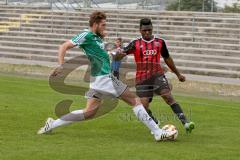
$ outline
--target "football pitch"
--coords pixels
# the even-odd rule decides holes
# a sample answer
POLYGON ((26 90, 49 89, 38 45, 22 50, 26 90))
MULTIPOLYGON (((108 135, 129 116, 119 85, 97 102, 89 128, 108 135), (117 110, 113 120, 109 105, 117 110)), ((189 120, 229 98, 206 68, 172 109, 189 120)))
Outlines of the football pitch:
POLYGON ((121 160, 226 160, 239 160, 240 154, 239 150, 240 146, 240 102, 228 99, 206 98, 199 98, 193 95, 184 95, 178 94, 174 96, 181 105, 186 113, 196 125, 196 129, 189 135, 186 134, 180 122, 176 120, 170 108, 163 101, 156 97, 151 105, 153 112, 161 121, 162 126, 165 124, 173 124, 178 127, 179 134, 176 141, 156 142, 146 127, 137 121, 130 108, 126 104, 122 102, 111 112, 104 116, 90 121, 81 122, 55 129, 52 134, 46 135, 37 135, 36 132, 41 127, 48 116, 56 118, 54 111, 54 106, 60 101, 66 99, 70 99, 74 101, 72 110, 79 108, 84 108, 86 100, 83 96, 66 95, 56 92, 49 87, 47 80, 35 79, 0 75, 0 160, 22 160, 26 159, 43 160, 100 160, 106 160, 110 159, 121 160))

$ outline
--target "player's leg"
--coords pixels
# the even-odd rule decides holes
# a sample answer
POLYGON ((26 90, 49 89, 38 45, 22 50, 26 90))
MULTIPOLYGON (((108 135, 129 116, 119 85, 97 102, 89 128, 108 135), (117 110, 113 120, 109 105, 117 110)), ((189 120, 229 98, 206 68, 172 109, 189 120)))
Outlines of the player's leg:
POLYGON ((190 132, 194 129, 195 125, 193 122, 188 121, 188 120, 185 115, 181 107, 175 100, 172 95, 170 91, 163 91, 163 93, 161 93, 161 96, 167 104, 171 107, 172 111, 176 114, 179 120, 181 121, 185 128, 187 132, 188 133, 192 133, 190 132))
POLYGON ((159 121, 160 122, 153 114, 149 107, 149 105, 152 101, 154 92, 153 88, 154 90, 153 86, 148 84, 149 82, 147 81, 145 81, 140 84, 136 85, 136 93, 139 98, 140 96, 141 102, 145 108, 150 117, 159 125, 159 121))
POLYGON ((55 120, 51 118, 48 118, 46 122, 44 127, 40 128, 40 130, 38 131, 38 135, 39 134, 47 133, 51 131, 55 128, 73 123, 73 122, 77 122, 85 120, 90 119, 95 115, 101 103, 101 100, 97 98, 91 98, 87 100, 87 104, 85 109, 77 110, 71 112, 65 115, 64 115, 58 119, 55 120))
POLYGON ((150 104, 152 100, 152 98, 150 97, 140 97, 141 102, 149 115, 155 122, 158 126, 160 124, 159 120, 155 117, 150 109, 150 104))
POLYGON ((164 100, 171 108, 172 110, 177 116, 184 126, 188 121, 182 110, 180 105, 176 102, 172 95, 170 90, 168 89, 164 89, 162 90, 161 90, 160 94, 161 96, 164 100))
POLYGON ((157 84, 160 84, 158 89, 156 91, 157 94, 161 95, 161 96, 167 104, 171 107, 172 111, 176 114, 178 118, 184 126, 186 128, 187 132, 191 132, 194 128, 194 124, 193 122, 189 122, 184 113, 181 107, 176 101, 172 95, 171 92, 171 87, 172 87, 168 82, 168 81, 164 75, 162 75, 158 78, 157 79, 157 84))
POLYGON ((120 98, 131 106, 133 107, 133 111, 137 118, 151 130, 154 134, 155 140, 160 141, 158 140, 162 140, 175 134, 177 134, 174 132, 167 132, 159 128, 159 127, 150 116, 149 116, 144 107, 141 103, 141 101, 139 97, 138 97, 133 93, 128 90, 130 89, 126 89, 121 95, 120 98))

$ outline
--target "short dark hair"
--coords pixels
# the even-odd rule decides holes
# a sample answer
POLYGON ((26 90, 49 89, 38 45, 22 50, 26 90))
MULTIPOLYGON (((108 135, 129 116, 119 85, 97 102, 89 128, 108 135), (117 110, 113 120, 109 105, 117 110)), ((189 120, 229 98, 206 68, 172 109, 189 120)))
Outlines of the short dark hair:
POLYGON ((102 20, 106 20, 106 14, 104 12, 98 11, 94 11, 90 16, 89 22, 89 26, 92 27, 94 23, 98 23, 102 20))
POLYGON ((147 18, 144 18, 140 20, 140 28, 144 25, 152 25, 151 19, 147 18))

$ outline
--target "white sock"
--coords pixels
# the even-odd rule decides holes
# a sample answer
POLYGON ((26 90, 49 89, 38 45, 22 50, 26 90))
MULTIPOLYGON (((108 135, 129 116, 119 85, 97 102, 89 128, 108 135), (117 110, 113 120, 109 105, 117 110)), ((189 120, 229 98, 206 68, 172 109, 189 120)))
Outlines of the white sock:
POLYGON ((155 133, 159 133, 160 130, 161 132, 161 130, 151 117, 149 116, 142 104, 140 105, 136 105, 133 109, 133 111, 140 121, 142 121, 155 135, 155 133))
POLYGON ((70 123, 81 121, 85 119, 84 117, 83 110, 74 110, 76 111, 71 111, 73 112, 69 113, 54 121, 51 127, 54 128, 65 125, 72 124, 70 123))

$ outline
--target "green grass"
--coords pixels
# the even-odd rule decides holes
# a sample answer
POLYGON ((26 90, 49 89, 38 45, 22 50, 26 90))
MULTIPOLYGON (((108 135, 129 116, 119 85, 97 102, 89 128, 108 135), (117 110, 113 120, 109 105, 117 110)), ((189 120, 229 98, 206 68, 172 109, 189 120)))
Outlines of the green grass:
POLYGON ((83 96, 74 96, 61 94, 54 91, 49 87, 47 80, 32 79, 10 76, 0 76, 0 160, 21 160, 25 159, 44 160, 73 160, 118 159, 145 160, 149 159, 160 160, 225 160, 238 160, 240 156, 239 147, 240 149, 240 131, 239 126, 240 116, 240 102, 223 99, 216 99, 200 98, 177 94, 176 98, 186 112, 196 124, 196 128, 191 135, 186 135, 184 130, 179 121, 175 120, 169 107, 158 98, 155 98, 152 104, 152 110, 161 120, 163 124, 171 123, 177 126, 179 130, 179 135, 176 142, 155 142, 148 129, 135 119, 129 107, 125 104, 121 102, 117 108, 108 114, 104 116, 94 120, 82 122, 56 129, 51 135, 36 135, 36 131, 41 127, 48 116, 52 116, 56 118, 54 114, 54 108, 55 104, 64 99, 70 99, 74 100, 73 109, 78 107, 83 108, 86 101, 83 96))

